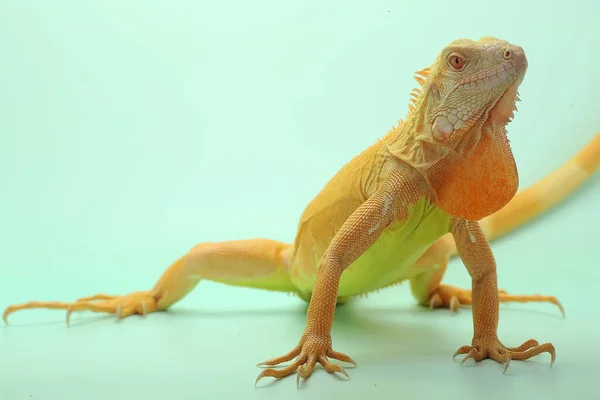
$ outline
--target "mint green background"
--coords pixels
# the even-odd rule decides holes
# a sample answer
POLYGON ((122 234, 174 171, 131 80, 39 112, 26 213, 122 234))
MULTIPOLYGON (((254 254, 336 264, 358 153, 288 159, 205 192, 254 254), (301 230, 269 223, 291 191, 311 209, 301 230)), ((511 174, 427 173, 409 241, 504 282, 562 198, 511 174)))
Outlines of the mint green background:
MULTIPOLYGON (((199 242, 260 237, 291 241, 302 209, 339 167, 379 137, 406 114, 413 72, 428 65, 444 45, 458 37, 498 36, 525 47, 530 68, 520 91, 522 100, 509 132, 524 187, 558 167, 588 142, 600 128, 598 77, 598 10, 591 0, 558 3, 455 1, 284 2, 272 1, 21 1, 0 2, 0 306, 31 300, 69 300, 99 292, 120 294, 150 288, 168 264, 199 242)), ((525 363, 513 362, 506 376, 495 362, 460 365, 450 357, 459 346, 470 343, 472 329, 469 309, 451 317, 446 309, 433 312, 416 307, 405 284, 339 308, 333 332, 335 349, 349 353, 359 364, 347 382, 317 370, 298 392, 294 377, 272 384, 265 379, 255 390, 256 363, 291 350, 303 330, 305 304, 291 296, 203 282, 170 312, 129 318, 118 323, 111 317, 86 313, 73 316, 71 328, 64 326, 64 312, 43 310, 16 313, 0 331, 0 399, 121 399, 312 398, 472 398, 595 398, 599 389, 598 237, 600 179, 596 176, 582 190, 548 215, 492 246, 498 262, 500 286, 513 293, 556 294, 568 312, 565 320, 552 305, 502 305, 499 337, 508 345, 517 345, 530 338, 554 342, 559 358, 551 370, 547 354, 525 363)), ((469 277, 459 260, 453 260, 444 282, 469 287, 469 277)))

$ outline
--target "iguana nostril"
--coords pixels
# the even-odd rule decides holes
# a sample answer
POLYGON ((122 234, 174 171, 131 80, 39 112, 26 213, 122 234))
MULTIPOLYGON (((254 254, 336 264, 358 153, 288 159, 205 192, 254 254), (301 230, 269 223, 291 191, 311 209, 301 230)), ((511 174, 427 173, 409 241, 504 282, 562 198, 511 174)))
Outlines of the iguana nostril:
POLYGON ((527 59, 525 52, 521 51, 514 51, 513 53, 512 51, 513 59, 513 65, 520 66, 525 66, 528 64, 527 59))
POLYGON ((508 60, 512 58, 514 53, 509 49, 508 49, 504 51, 503 57, 508 60))

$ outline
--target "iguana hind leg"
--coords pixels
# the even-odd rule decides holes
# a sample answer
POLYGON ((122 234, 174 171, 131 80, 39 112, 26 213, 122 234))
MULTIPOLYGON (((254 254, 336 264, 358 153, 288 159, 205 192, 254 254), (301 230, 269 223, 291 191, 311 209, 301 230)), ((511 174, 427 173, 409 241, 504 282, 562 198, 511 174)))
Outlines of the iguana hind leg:
MULTIPOLYGON (((464 289, 440 283, 446 270, 451 252, 454 247, 454 243, 451 235, 446 235, 431 245, 412 267, 417 274, 410 280, 412 294, 420 304, 432 308, 448 308, 452 311, 456 311, 461 305, 471 305, 471 290, 464 289)), ((525 303, 534 302, 547 302, 556 305, 564 316, 564 310, 560 302, 553 296, 534 294, 526 295, 508 294, 505 290, 499 289, 499 299, 500 303, 515 302, 525 303)))
POLYGON ((74 302, 45 302, 35 301, 12 305, 6 308, 3 318, 6 323, 8 315, 20 310, 38 308, 67 310, 67 324, 71 312, 82 311, 104 312, 114 314, 119 318, 135 314, 143 314, 166 309, 184 297, 203 279, 239 286, 251 287, 276 291, 297 292, 288 275, 288 254, 291 249, 290 245, 267 239, 255 239, 214 243, 202 243, 194 247, 185 255, 177 260, 165 271, 151 290, 131 293, 123 296, 102 294, 81 298, 74 302))

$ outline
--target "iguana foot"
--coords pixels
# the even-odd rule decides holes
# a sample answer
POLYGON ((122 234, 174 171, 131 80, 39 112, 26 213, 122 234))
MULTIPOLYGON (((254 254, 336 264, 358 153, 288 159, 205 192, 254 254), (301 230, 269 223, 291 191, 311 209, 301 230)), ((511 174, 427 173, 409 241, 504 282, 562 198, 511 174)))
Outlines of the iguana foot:
POLYGON ((4 322, 8 324, 7 319, 9 315, 19 310, 44 308, 47 309, 62 309, 67 310, 66 321, 69 325, 71 313, 75 311, 85 311, 102 312, 114 314, 120 319, 135 314, 139 314, 144 315, 158 310, 157 302, 150 292, 143 291, 131 293, 123 296, 117 296, 102 294, 81 298, 74 302, 69 303, 61 302, 45 302, 33 301, 22 304, 12 305, 6 308, 3 315, 4 322))
POLYGON ((535 340, 531 339, 523 343, 521 346, 512 348, 506 347, 496 338, 487 338, 485 339, 474 339, 471 346, 463 346, 458 349, 454 355, 453 358, 461 354, 467 354, 460 363, 462 364, 469 359, 473 359, 477 362, 487 358, 504 364, 504 368, 503 373, 506 372, 511 360, 526 360, 545 352, 551 354, 551 367, 555 361, 556 355, 554 346, 550 343, 546 343, 541 345, 535 340))
MULTIPOLYGON (((471 305, 471 290, 462 289, 448 285, 441 285, 429 296, 428 305, 432 308, 448 308, 453 312, 457 311, 460 305, 471 305)), ((508 294, 505 290, 499 289, 498 292, 500 302, 519 302, 523 303, 534 302, 548 302, 556 305, 564 316, 564 309, 560 302, 553 296, 537 295, 516 295, 508 294)))
POLYGON ((330 337, 325 338, 315 334, 304 334, 302 337, 299 344, 291 351, 285 355, 280 357, 274 358, 258 364, 258 366, 273 366, 297 358, 292 364, 284 368, 278 370, 269 368, 260 373, 256 379, 255 384, 264 377, 273 377, 277 379, 283 378, 297 372, 297 386, 299 386, 300 378, 306 379, 311 375, 315 365, 318 362, 324 367, 327 372, 332 373, 338 372, 349 378, 348 374, 340 365, 331 363, 327 357, 357 365, 348 355, 332 350, 330 337))

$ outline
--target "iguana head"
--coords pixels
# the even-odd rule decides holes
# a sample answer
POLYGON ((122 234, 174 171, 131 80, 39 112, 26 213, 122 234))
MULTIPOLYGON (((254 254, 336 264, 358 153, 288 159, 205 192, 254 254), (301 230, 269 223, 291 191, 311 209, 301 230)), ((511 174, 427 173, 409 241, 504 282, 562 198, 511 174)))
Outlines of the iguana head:
POLYGON ((435 204, 457 217, 473 220, 478 220, 502 208, 516 193, 518 186, 518 174, 506 134, 506 125, 511 121, 518 96, 517 89, 524 77, 527 67, 527 59, 522 48, 492 37, 484 37, 477 41, 459 39, 445 47, 430 67, 418 72, 415 78, 423 87, 412 92, 413 99, 406 121, 399 126, 397 134, 388 146, 391 153, 411 164, 421 172, 435 193, 435 204))

